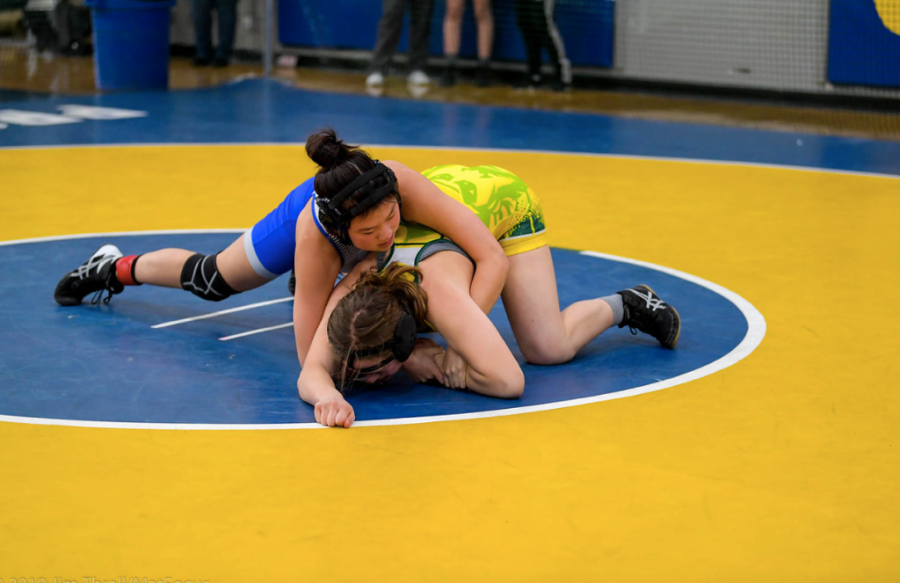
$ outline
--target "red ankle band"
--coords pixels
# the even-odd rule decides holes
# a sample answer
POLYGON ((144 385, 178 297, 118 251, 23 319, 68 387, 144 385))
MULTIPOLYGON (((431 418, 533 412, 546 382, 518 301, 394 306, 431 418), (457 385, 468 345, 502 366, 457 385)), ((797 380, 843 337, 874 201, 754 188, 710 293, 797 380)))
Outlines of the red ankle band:
POLYGON ((134 278, 134 265, 139 256, 140 255, 131 255, 118 259, 115 266, 116 268, 116 276, 120 283, 127 286, 130 285, 142 285, 134 278))

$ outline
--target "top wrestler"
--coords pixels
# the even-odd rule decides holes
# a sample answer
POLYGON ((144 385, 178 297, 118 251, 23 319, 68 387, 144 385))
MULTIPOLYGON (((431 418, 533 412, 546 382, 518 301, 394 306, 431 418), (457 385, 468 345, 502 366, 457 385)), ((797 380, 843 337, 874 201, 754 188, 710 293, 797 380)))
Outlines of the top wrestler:
MULTIPOLYGON (((344 144, 331 129, 312 134, 305 145, 309 157, 321 167, 316 175, 293 190, 275 210, 221 252, 209 256, 182 249, 164 249, 140 255, 123 256, 115 245, 105 244, 81 266, 63 276, 53 296, 63 306, 79 305, 86 295, 95 294, 93 303, 100 302, 103 292, 109 292, 104 302, 124 290, 124 286, 146 284, 185 289, 206 300, 219 301, 232 295, 259 287, 293 268, 297 276, 293 312, 297 354, 302 367, 338 275, 348 273, 369 253, 390 250, 401 220, 425 225, 452 238, 473 260, 477 269, 471 288, 471 297, 486 314, 495 303, 506 280, 508 265, 503 249, 482 221, 459 202, 448 196, 421 174, 396 161, 378 162, 359 147, 344 144)), ((450 351, 445 358, 448 365, 460 359, 450 351)))

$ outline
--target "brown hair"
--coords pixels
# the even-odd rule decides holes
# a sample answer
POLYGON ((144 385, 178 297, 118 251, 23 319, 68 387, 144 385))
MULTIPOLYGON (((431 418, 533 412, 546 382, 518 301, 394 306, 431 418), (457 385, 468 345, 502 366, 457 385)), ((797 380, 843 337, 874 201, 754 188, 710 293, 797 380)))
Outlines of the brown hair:
POLYGON ((414 318, 419 328, 424 324, 427 307, 427 294, 416 281, 420 281, 422 276, 419 268, 393 263, 380 273, 373 270, 363 273, 351 292, 341 299, 330 316, 327 326, 327 332, 335 365, 332 374, 341 390, 356 378, 347 378, 353 354, 360 350, 381 346, 386 348, 380 353, 372 356, 383 359, 390 355, 391 349, 385 345, 391 341, 402 313, 406 311, 414 318), (410 275, 415 281, 409 281, 410 275))
MULTIPOLYGON (((359 146, 352 146, 337 138, 336 132, 330 128, 326 128, 310 135, 306 143, 307 154, 320 168, 314 180, 314 191, 325 198, 332 198, 359 176, 375 168, 376 162, 359 146)), ((374 189, 385 185, 388 178, 384 175, 375 178, 367 185, 363 185, 341 205, 342 210, 349 210, 363 197, 374 189)), ((323 226, 332 234, 342 239, 348 239, 339 226, 335 224, 323 213, 319 213, 323 226)), ((391 197, 400 204, 400 193, 396 190, 392 193, 386 196, 384 201, 391 197)), ((364 216, 382 204, 379 203, 359 215, 364 216)))

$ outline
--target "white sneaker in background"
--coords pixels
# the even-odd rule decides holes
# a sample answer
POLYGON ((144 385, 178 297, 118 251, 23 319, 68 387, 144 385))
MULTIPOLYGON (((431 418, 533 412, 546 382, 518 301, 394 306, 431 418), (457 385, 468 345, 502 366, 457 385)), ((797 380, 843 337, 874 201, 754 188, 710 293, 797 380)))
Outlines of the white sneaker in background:
POLYGON ((411 83, 407 85, 407 89, 409 93, 413 98, 418 99, 423 97, 429 93, 431 89, 431 85, 415 85, 411 83))
POLYGON ((424 71, 420 70, 414 70, 409 74, 407 79, 409 84, 416 86, 429 85, 431 81, 428 75, 424 71))
POLYGON ((379 71, 375 71, 370 73, 366 79, 366 84, 367 88, 382 87, 384 84, 384 75, 379 71))
POLYGON ((284 54, 277 57, 275 65, 277 68, 281 68, 292 69, 296 68, 298 63, 298 59, 297 55, 284 54))

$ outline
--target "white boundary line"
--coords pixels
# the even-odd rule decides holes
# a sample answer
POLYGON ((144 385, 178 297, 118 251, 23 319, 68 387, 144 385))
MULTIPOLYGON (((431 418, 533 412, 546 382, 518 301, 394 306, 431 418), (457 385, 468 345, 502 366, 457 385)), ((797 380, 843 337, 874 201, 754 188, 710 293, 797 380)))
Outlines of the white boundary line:
MULTIPOLYGON (((515 153, 573 156, 631 160, 655 160, 659 161, 772 169, 782 169, 798 171, 881 178, 900 179, 900 174, 891 174, 834 169, 811 166, 800 166, 721 160, 709 160, 705 159, 601 153, 521 149, 452 147, 448 146, 418 146, 383 144, 365 144, 364 149, 379 148, 440 151, 515 153)), ((182 143, 77 144, 65 145, 35 146, 14 146, 0 147, 0 152, 7 150, 40 150, 63 149, 117 148, 152 147, 190 147, 285 146, 300 147, 305 145, 298 142, 260 142, 212 143, 186 142, 182 143)), ((811 138, 827 138, 848 139, 839 137, 807 134, 798 134, 811 138)))
POLYGON ((257 334, 281 329, 293 326, 293 322, 289 322, 287 323, 253 330, 229 336, 219 338, 220 341, 227 341, 239 338, 257 334))
MULTIPOLYGON (((753 352, 765 336, 766 324, 764 317, 753 305, 737 294, 719 285, 680 271, 646 262, 589 251, 581 251, 583 255, 636 265, 668 274, 691 282, 720 295, 735 305, 743 314, 748 324, 747 333, 740 343, 730 352, 717 360, 702 367, 676 377, 630 389, 606 394, 539 405, 463 414, 419 417, 355 422, 354 427, 409 425, 434 422, 489 418, 559 409, 639 395, 661 390, 702 378, 735 364, 753 352)), ((38 418, 0 415, 0 422, 81 427, 174 430, 251 430, 326 429, 317 423, 253 424, 209 424, 110 422, 38 418)), ((121 236, 138 236, 150 234, 173 234, 235 232, 230 230, 156 231, 123 233, 100 233, 80 235, 69 237, 50 237, 1 242, 0 246, 53 241, 64 239, 121 236)))
POLYGON ((142 231, 98 233, 78 234, 64 235, 5 241, 0 241, 0 246, 5 246, 32 243, 49 242, 63 240, 71 240, 91 238, 138 236, 166 235, 187 234, 198 234, 243 233, 248 229, 235 229, 188 229, 166 230, 142 231))
MULTIPOLYGON (((158 329, 195 321, 217 317, 223 315, 275 304, 294 300, 293 296, 284 298, 256 303, 197 316, 173 321, 166 322, 152 326, 153 329, 158 329)), ((240 335, 224 338, 220 338, 220 340, 228 339, 240 336, 240 335)))

